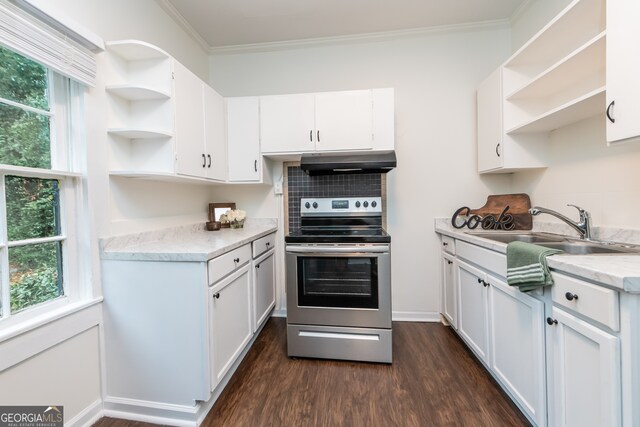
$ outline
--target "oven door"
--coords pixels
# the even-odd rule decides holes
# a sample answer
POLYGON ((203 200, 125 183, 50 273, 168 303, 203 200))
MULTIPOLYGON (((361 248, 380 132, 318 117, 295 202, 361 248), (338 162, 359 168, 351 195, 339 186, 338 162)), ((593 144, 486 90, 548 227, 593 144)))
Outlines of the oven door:
POLYGON ((388 245, 332 245, 322 246, 288 245, 286 251, 287 275, 287 316, 289 324, 385 328, 391 328, 390 250, 388 245))

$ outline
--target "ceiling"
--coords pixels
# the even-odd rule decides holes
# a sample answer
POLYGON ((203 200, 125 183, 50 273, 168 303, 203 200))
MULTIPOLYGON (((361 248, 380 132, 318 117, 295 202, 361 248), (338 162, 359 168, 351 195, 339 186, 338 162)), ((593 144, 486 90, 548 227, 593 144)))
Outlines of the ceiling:
POLYGON ((267 43, 395 31, 508 19, 521 5, 530 0, 157 0, 166 9, 172 10, 179 20, 191 27, 208 47, 214 47, 267 43))

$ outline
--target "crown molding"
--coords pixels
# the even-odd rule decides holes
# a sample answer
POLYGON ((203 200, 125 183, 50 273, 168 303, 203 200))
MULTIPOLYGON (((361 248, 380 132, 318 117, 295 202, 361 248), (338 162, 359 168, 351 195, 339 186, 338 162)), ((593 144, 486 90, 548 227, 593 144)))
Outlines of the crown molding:
MULTIPOLYGON (((284 41, 210 47, 207 52, 212 55, 219 55, 245 53, 253 53, 304 48, 317 47, 349 43, 384 41, 415 37, 439 33, 502 29, 510 29, 510 19, 496 20, 418 28, 412 29, 358 34, 284 41)), ((168 0, 155 0, 159 2, 168 0)))
POLYGON ((155 0, 156 2, 178 26, 182 29, 207 53, 210 49, 210 45, 206 41, 191 25, 169 0, 155 0))

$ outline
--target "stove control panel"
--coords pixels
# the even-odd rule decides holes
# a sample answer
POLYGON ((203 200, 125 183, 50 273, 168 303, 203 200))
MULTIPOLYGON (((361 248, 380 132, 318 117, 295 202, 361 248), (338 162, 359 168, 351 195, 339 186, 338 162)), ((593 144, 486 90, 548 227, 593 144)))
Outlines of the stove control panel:
POLYGON ((357 197, 353 198, 301 198, 301 215, 312 215, 316 216, 321 215, 331 216, 343 214, 358 214, 381 215, 382 211, 382 204, 381 197, 357 197))

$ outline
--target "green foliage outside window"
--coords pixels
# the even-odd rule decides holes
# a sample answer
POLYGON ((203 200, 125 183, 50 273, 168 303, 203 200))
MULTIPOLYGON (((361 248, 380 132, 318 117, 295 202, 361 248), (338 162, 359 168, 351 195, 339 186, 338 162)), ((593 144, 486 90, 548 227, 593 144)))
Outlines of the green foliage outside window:
MULTIPOLYGON (((7 218, 7 232, 9 241, 13 241, 55 236, 60 234, 59 215, 59 181, 13 176, 5 176, 7 218)), ((12 312, 55 298, 62 295, 61 253, 60 242, 15 246, 9 249, 10 303, 12 312)), ((50 116, 0 102, 0 163, 25 167, 49 169, 51 164, 50 116)), ((49 111, 49 77, 47 69, 28 59, 0 46, 0 97, 40 110, 49 111)))

